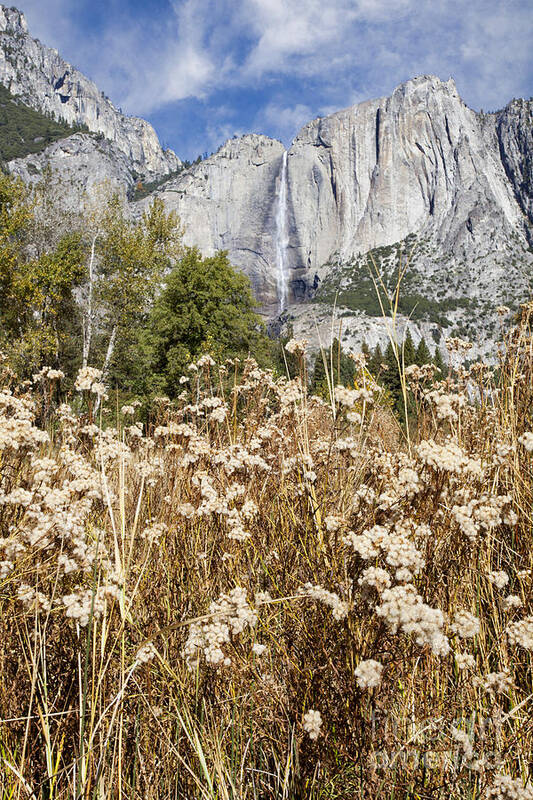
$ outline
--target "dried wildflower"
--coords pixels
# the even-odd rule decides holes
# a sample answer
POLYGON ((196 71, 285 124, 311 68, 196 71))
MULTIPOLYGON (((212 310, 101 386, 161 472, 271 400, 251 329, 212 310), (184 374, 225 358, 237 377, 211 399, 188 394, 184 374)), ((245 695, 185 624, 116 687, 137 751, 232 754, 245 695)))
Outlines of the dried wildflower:
POLYGON ((311 740, 316 740, 321 733, 322 719, 320 712, 316 710, 310 710, 303 716, 303 727, 311 740))
POLYGON ((443 634, 444 620, 444 615, 439 609, 435 609, 425 604, 412 584, 408 584, 387 589, 382 593, 380 605, 376 606, 376 613, 385 619, 390 629, 394 632, 401 630, 407 634, 412 634, 420 646, 428 645, 434 654, 442 656, 446 655, 450 648, 448 638, 443 634))
POLYGON ((455 440, 449 439, 445 444, 441 445, 433 440, 423 441, 416 447, 417 454, 421 461, 426 465, 436 470, 440 470, 455 474, 481 478, 483 474, 483 471, 479 460, 469 458, 455 440))
POLYGON ((358 580, 359 585, 363 587, 373 587, 380 594, 386 589, 390 587, 392 581, 389 573, 384 569, 377 567, 369 567, 363 571, 362 575, 358 580))
POLYGON ((365 560, 373 559, 382 554, 389 566, 407 569, 414 574, 420 572, 424 565, 424 560, 422 555, 411 538, 409 527, 405 522, 400 522, 391 529, 377 524, 357 535, 349 530, 343 540, 345 544, 351 545, 361 558, 365 560))
POLYGON ((424 399, 434 406, 436 416, 438 420, 443 420, 456 421, 460 410, 466 406, 466 397, 462 394, 457 394, 451 393, 447 394, 438 389, 429 391, 424 394, 424 399))
POLYGON ((474 753, 472 744, 466 732, 451 726, 451 738, 458 743, 461 749, 463 757, 466 761, 470 761, 473 757, 474 753))
POLYGON ((497 442, 495 446, 495 451, 493 455, 493 461, 496 465, 500 465, 504 464, 512 453, 513 449, 511 445, 505 442, 497 442))
POLYGON ((511 623, 506 630, 509 640, 512 645, 519 645, 525 649, 529 650, 533 650, 533 616, 529 616, 521 620, 511 623))
POLYGON ((491 571, 487 576, 489 582, 497 588, 501 589, 509 582, 509 578, 508 574, 504 571, 491 571))
POLYGON ((490 695, 493 696, 497 694, 504 694, 508 691, 512 684, 512 680, 508 670, 504 670, 497 672, 492 672, 481 678, 475 678, 474 683, 480 686, 490 695))
POLYGON ((514 779, 507 775, 498 775, 494 778, 492 786, 486 790, 484 797, 488 800, 533 800, 533 786, 528 782, 525 786, 520 778, 514 779))
POLYGON ((341 405, 350 408, 360 401, 371 403, 373 399, 373 392, 368 389, 350 389, 342 385, 337 385, 335 388, 335 400, 341 405))
POLYGON ((446 339, 446 347, 450 352, 454 352, 466 354, 473 346, 471 342, 463 340, 458 337, 451 337, 446 339))
POLYGON ((85 367, 79 370, 79 371, 74 385, 77 391, 89 391, 99 393, 100 387, 103 385, 99 382, 102 376, 102 371, 93 367, 85 367))
POLYGON ((513 528, 517 523, 519 518, 517 513, 514 510, 510 509, 503 515, 502 519, 505 524, 513 528))
POLYGON ((342 601, 336 593, 329 591, 319 585, 315 585, 307 583, 297 591, 300 594, 308 596, 323 603, 331 608, 333 617, 337 622, 343 619, 347 616, 349 609, 349 605, 346 601, 342 601))
POLYGON ((266 645, 256 642, 252 647, 252 651, 255 655, 260 656, 267 650, 267 645, 266 645))
POLYGON ((518 438, 518 442, 523 445, 527 452, 533 452, 533 432, 526 432, 518 438))
POLYGON ((372 659, 368 659, 360 662, 354 673, 357 684, 361 689, 371 689, 380 685, 381 683, 383 668, 382 664, 372 659))
POLYGON ((26 610, 37 613, 50 611, 51 605, 49 600, 43 593, 38 591, 26 584, 22 584, 18 587, 17 594, 17 599, 25 606, 26 610))
POLYGON ((521 598, 517 595, 507 595, 502 602, 502 605, 505 611, 510 611, 519 608, 523 606, 523 602, 521 598))
POLYGON ((208 354, 204 354, 197 360, 196 364, 198 368, 206 366, 215 366, 215 362, 213 358, 208 354))
POLYGON ((221 423, 225 420, 227 415, 227 411, 226 407, 222 405, 212 411, 209 415, 210 421, 215 422, 221 423))
POLYGON ((60 380, 65 377, 65 374, 60 370, 53 369, 47 366, 44 366, 39 373, 33 375, 32 377, 34 382, 40 381, 46 378, 51 381, 54 380, 60 380))
POLYGON ((480 620, 475 616, 466 610, 458 610, 455 615, 453 624, 451 626, 452 631, 462 638, 472 638, 479 634, 480 630, 480 620))
POLYGON ((146 540, 152 544, 157 543, 164 534, 168 530, 168 526, 162 522, 157 523, 153 523, 148 525, 141 533, 141 537, 146 540))
POLYGON ((140 664, 145 664, 151 661, 157 654, 155 647, 152 642, 148 642, 141 647, 137 653, 136 658, 136 662, 140 664))
POLYGON ((66 616, 77 621, 81 627, 86 627, 91 618, 98 619, 104 612, 107 601, 117 600, 120 595, 120 591, 119 587, 113 584, 106 584, 95 590, 79 588, 78 591, 63 597, 62 601, 66 609, 66 616))
POLYGON ((224 664, 229 667, 231 660, 223 651, 223 646, 231 641, 231 637, 244 632, 248 627, 253 628, 256 624, 258 619, 255 610, 248 604, 246 588, 236 587, 230 593, 221 595, 217 601, 210 604, 208 614, 208 619, 204 622, 195 622, 190 624, 188 637, 183 650, 183 654, 189 667, 193 669, 197 668, 202 654, 207 664, 212 665, 224 664))
POLYGON ((299 340, 292 338, 286 343, 285 348, 289 354, 304 354, 308 342, 309 341, 305 339, 299 340))
POLYGON ((328 532, 334 532, 338 531, 341 527, 343 523, 342 517, 335 515, 327 515, 324 520, 325 525, 328 532))
POLYGON ((14 564, 12 561, 4 560, 0 562, 0 580, 4 580, 14 569, 14 564))
POLYGON ((471 654, 465 653, 455 653, 455 661, 457 665, 458 669, 462 670, 469 669, 473 669, 475 666, 475 658, 471 654))

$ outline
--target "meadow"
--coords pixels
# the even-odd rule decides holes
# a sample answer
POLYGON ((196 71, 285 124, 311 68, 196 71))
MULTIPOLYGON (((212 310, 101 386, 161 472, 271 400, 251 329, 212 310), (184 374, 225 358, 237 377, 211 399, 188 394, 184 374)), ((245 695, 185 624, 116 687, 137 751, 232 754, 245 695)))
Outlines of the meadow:
MULTIPOLYGON (((62 390, 63 373, 46 367, 23 384, 4 364, 0 397, 0 785, 2 798, 258 800, 264 798, 481 798, 530 800, 533 741, 533 525, 533 304, 528 304, 501 344, 497 367, 478 363, 461 366, 469 346, 458 339, 449 341, 449 375, 439 382, 434 365, 402 367, 401 347, 396 346, 403 395, 410 408, 410 425, 402 425, 363 354, 355 357, 356 377, 351 387, 329 385, 327 399, 308 395, 304 342, 291 340, 286 349, 300 361, 300 376, 290 380, 258 367, 252 359, 217 364, 208 354, 194 361, 180 380, 184 391, 175 403, 158 397, 150 417, 140 422, 141 408, 107 393, 98 370, 85 366, 68 397, 62 390)), ((325 354, 327 375, 333 375, 332 354, 325 354)))

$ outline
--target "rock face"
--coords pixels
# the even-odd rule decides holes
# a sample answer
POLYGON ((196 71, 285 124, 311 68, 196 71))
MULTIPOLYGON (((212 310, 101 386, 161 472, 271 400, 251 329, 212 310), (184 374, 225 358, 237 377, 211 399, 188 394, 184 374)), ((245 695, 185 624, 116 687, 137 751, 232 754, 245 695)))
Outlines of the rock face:
POLYGON ((524 228, 531 244, 533 244, 532 228, 533 222, 533 103, 519 99, 511 102, 503 111, 496 115, 496 127, 501 159, 519 205, 525 216, 524 228))
MULTIPOLYGON (((514 101, 499 114, 483 115, 470 110, 459 97, 454 82, 425 76, 401 84, 390 97, 362 103, 328 117, 312 121, 300 131, 288 151, 288 260, 290 267, 292 300, 305 299, 314 289, 315 275, 323 276, 328 262, 347 263, 359 254, 398 243, 413 234, 432 243, 433 255, 454 257, 462 261, 493 253, 495 259, 505 250, 512 233, 524 244, 533 224, 533 139, 530 102, 514 101)), ((275 286, 276 254, 274 208, 284 149, 279 142, 251 134, 225 144, 217 154, 158 190, 167 204, 179 212, 190 239, 208 253, 220 247, 228 248, 232 259, 251 276, 263 301, 272 303, 275 286)), ((491 288, 490 274, 483 275, 484 289, 491 288)))
MULTIPOLYGON (((445 82, 432 76, 418 77, 398 87, 390 97, 368 101, 305 125, 287 152, 286 253, 290 305, 297 320, 303 317, 294 304, 311 299, 332 304, 336 294, 346 316, 377 312, 361 300, 370 282, 364 254, 371 252, 380 273, 391 283, 399 259, 396 243, 404 243, 404 262, 409 254, 404 287, 418 309, 421 330, 438 341, 451 332, 489 337, 489 328, 480 329, 475 320, 483 309, 483 324, 494 326, 494 310, 501 302, 510 305, 527 296, 533 287, 533 255, 529 247, 533 228, 533 149, 530 102, 514 101, 498 114, 475 113, 463 103, 452 80, 445 82)), ((276 200, 282 172, 283 147, 265 137, 247 136, 227 143, 218 153, 159 190, 166 204, 179 212, 190 240, 207 253, 221 247, 229 249, 231 259, 250 276, 257 294, 269 313, 276 314, 279 227, 276 223, 276 200)))
POLYGON ((161 187, 158 192, 167 207, 178 213, 184 226, 186 243, 197 245, 204 254, 211 255, 218 249, 229 249, 232 262, 250 276, 256 295, 267 308, 274 311, 277 303, 276 256, 275 232, 276 194, 284 149, 282 143, 263 136, 252 134, 226 142, 217 153, 161 187))
POLYGON ((15 9, 0 5, 0 82, 27 104, 39 111, 50 114, 71 124, 84 124, 91 130, 102 134, 130 159, 134 168, 139 174, 148 175, 167 174, 177 168, 181 162, 171 150, 163 150, 152 126, 143 119, 122 115, 93 83, 74 67, 62 59, 56 50, 47 47, 30 36, 24 15, 15 9))
POLYGON ((452 80, 445 83, 434 77, 420 77, 398 87, 390 97, 363 103, 328 117, 309 123, 298 135, 289 151, 289 182, 298 202, 293 205, 294 246, 293 261, 295 267, 323 265, 335 252, 344 262, 355 254, 399 241, 410 234, 430 231, 456 245, 468 220, 477 225, 490 209, 497 207, 503 224, 514 226, 519 223, 520 213, 500 158, 496 137, 485 131, 476 114, 461 101, 452 80))
POLYGON ((114 192, 127 193, 135 183, 134 168, 131 160, 112 142, 85 134, 76 134, 53 143, 43 152, 12 160, 8 166, 11 174, 18 176, 27 184, 38 183, 43 177, 47 168, 51 170, 49 180, 52 186, 56 209, 61 213, 75 214, 95 203, 102 202, 105 197, 114 192))

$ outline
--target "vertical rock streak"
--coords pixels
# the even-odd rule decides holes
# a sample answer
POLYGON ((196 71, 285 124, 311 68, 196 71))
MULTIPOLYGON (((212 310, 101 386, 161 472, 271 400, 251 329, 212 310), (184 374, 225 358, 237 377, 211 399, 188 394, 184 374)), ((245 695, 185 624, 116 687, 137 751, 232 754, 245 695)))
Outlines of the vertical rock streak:
POLYGON ((278 309, 280 313, 285 309, 288 303, 288 265, 287 252, 289 239, 288 234, 287 205, 287 151, 283 151, 282 162, 277 188, 276 225, 275 239, 276 243, 276 263, 277 275, 278 309))

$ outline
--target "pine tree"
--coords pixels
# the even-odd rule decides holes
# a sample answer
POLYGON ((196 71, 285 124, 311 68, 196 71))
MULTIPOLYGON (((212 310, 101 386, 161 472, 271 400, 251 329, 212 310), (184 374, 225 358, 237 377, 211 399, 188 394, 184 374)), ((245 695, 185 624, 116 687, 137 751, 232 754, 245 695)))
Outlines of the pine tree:
POLYGON ((326 368, 324 364, 324 355, 326 360, 326 365, 328 365, 328 354, 321 351, 316 354, 311 380, 311 393, 323 397, 328 397, 328 381, 326 377, 326 368))
MULTIPOLYGON (((350 357, 342 348, 337 338, 335 338, 329 350, 324 353, 327 366, 329 379, 333 378, 333 385, 341 384, 345 386, 353 386, 356 372, 355 363, 350 357)), ((315 360, 314 368, 312 377, 311 388, 313 393, 323 396, 327 396, 328 390, 328 380, 326 377, 323 353, 319 352, 315 360)))
POLYGON ((187 374, 187 368, 191 360, 207 352, 216 360, 232 357, 246 358, 251 350, 257 355, 265 345, 262 322, 255 312, 256 305, 248 278, 231 266, 226 251, 219 251, 214 256, 203 258, 197 248, 188 248, 166 278, 162 292, 156 299, 147 319, 135 353, 137 363, 136 378, 138 385, 132 387, 135 391, 149 394, 162 391, 172 398, 182 391, 180 377, 187 374))
POLYGON ((407 367, 415 363, 416 357, 416 353, 413 341, 410 330, 408 330, 403 343, 402 352, 400 356, 402 362, 404 367, 407 367))
POLYGON ((273 340, 273 344, 271 348, 271 355, 270 359, 273 367, 276 374, 286 377, 293 378, 297 377, 299 373, 299 357, 294 353, 288 352, 285 348, 286 344, 294 337, 293 325, 287 324, 284 335, 277 339, 273 340))
POLYGON ((423 337, 420 341, 416 350, 415 363, 419 366, 423 366, 427 364, 431 363, 432 359, 431 354, 423 337))
POLYGON ((444 380, 447 376, 448 370, 445 364, 440 350, 438 346, 435 346, 435 353, 433 359, 433 364, 437 367, 438 371, 436 374, 436 378, 439 380, 444 380))
POLYGON ((374 349, 370 358, 368 366, 369 370, 373 377, 377 377, 381 373, 382 369, 381 365, 384 361, 383 353, 379 344, 379 342, 374 349))
POLYGON ((382 381, 393 397, 396 406, 398 409, 400 400, 402 396, 401 383, 398 364, 395 351, 390 341, 385 351, 384 362, 387 368, 383 375, 382 381))

